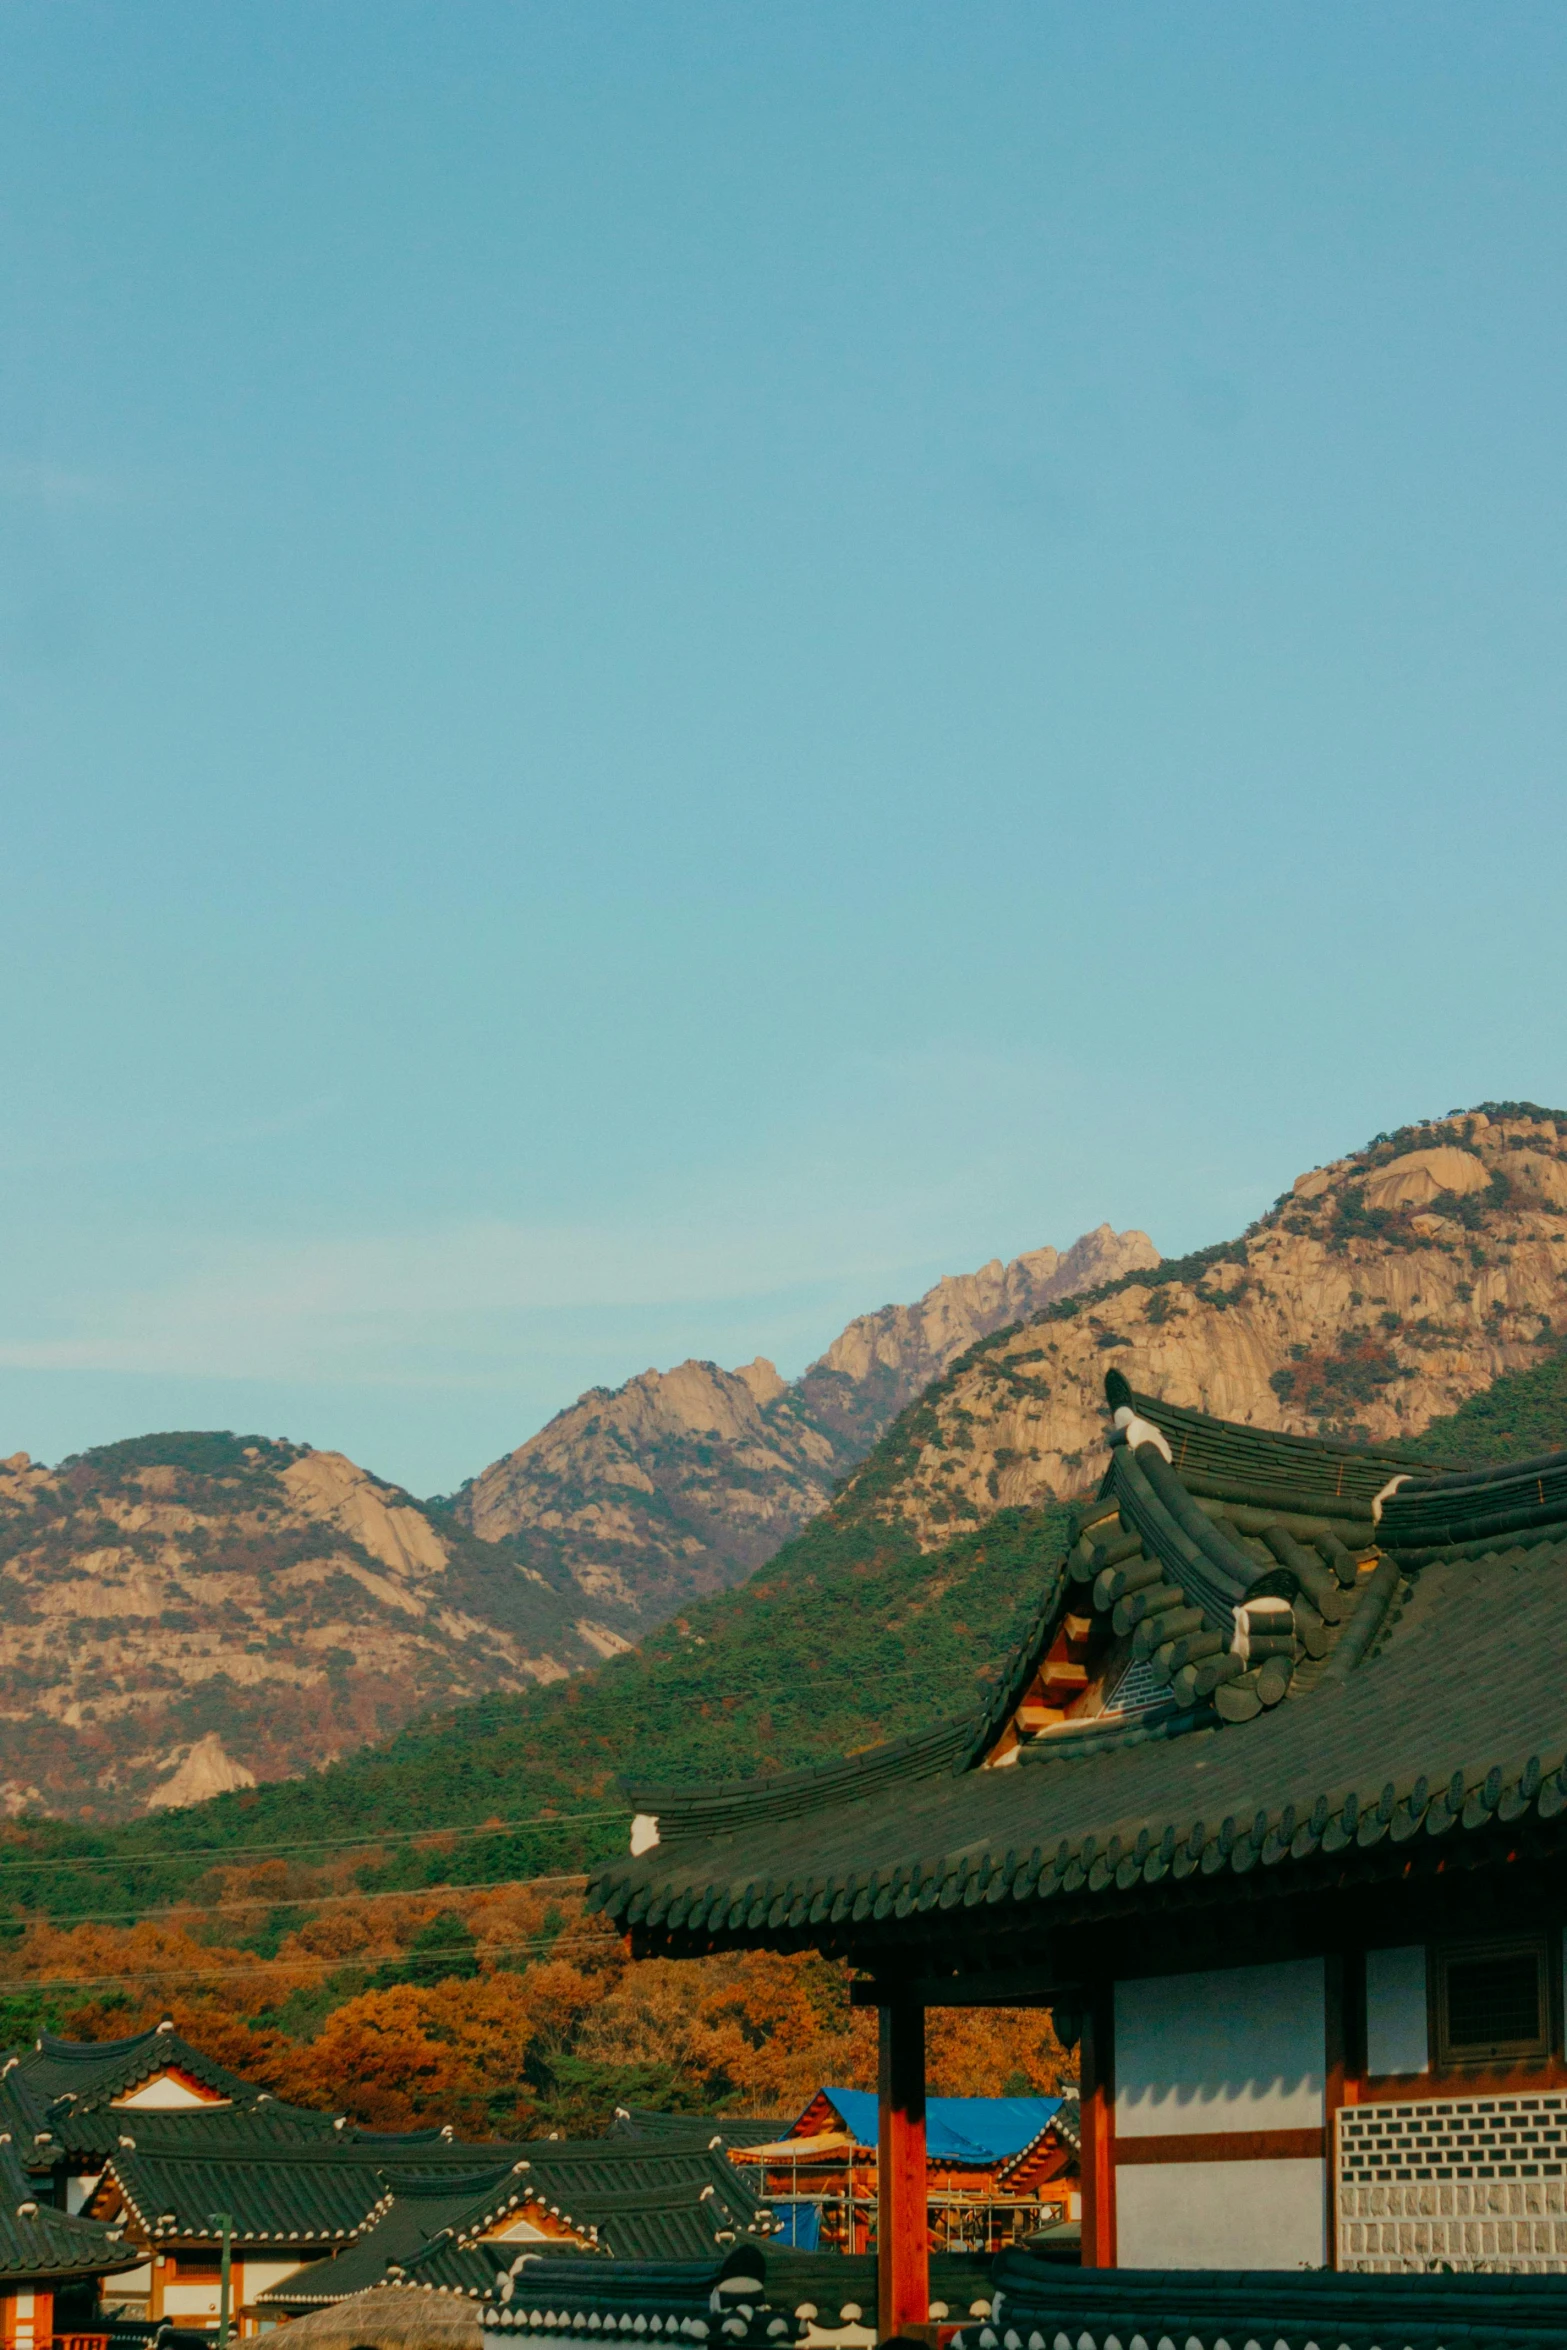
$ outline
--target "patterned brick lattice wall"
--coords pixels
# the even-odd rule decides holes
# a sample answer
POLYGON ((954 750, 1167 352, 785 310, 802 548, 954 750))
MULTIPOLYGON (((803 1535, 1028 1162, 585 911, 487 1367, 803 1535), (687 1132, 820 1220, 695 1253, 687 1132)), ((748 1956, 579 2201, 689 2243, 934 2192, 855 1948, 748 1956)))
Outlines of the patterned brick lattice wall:
POLYGON ((1360 2271, 1469 2270, 1567 2272, 1567 2093, 1343 2107, 1337 2112, 1336 2171, 1339 2268, 1360 2271))

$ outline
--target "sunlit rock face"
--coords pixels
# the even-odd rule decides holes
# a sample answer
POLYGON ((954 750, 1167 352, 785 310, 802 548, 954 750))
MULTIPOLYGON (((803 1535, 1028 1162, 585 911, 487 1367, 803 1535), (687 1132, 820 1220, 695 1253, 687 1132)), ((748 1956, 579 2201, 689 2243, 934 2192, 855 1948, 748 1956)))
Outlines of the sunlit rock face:
POLYGON ((697 1360, 640 1375, 616 1391, 594 1390, 475 1480, 458 1501, 465 1522, 487 1540, 510 1538, 577 1582, 591 1606, 630 1611, 646 1629, 694 1598, 746 1578, 810 1519, 907 1404, 975 1341, 1060 1299, 1160 1260, 1148 1236, 1102 1226, 1063 1253, 1049 1247, 940 1282, 912 1305, 891 1305, 855 1320, 799 1380, 787 1384, 764 1357, 731 1372, 697 1360))

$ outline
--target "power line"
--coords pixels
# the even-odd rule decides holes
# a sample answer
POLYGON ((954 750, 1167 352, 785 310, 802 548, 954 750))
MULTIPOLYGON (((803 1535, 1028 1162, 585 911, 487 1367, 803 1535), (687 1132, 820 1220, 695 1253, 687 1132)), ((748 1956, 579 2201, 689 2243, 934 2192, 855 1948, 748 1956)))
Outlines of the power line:
POLYGON ((134 1923, 187 1916, 195 1909, 202 1916, 252 1916, 256 1911, 295 1908, 323 1909, 334 1905, 388 1901, 420 1901, 436 1897, 510 1889, 572 1888, 586 1884, 585 1876, 577 1873, 526 1879, 511 1877, 483 1882, 386 1889, 373 1892, 321 1893, 278 1899, 261 1893, 241 1902, 221 1904, 186 1902, 150 1909, 144 1908, 112 1913, 72 1913, 57 1921, 38 1911, 26 1915, 65 1933, 79 1926, 102 1923, 134 1923))
MULTIPOLYGON (((346 1972, 366 1962, 340 1958, 327 1961, 260 1960, 226 1968, 127 1969, 119 1973, 94 1977, 14 1977, 0 1979, 0 1996, 47 1990, 121 1989, 153 1982, 229 1982, 267 1974, 326 1976, 346 1972)), ((493 1960, 578 1948, 605 1949, 600 1936, 568 1933, 485 1950, 484 1956, 493 1960)), ((387 1958, 374 1961, 376 1966, 411 1963, 408 1959, 387 1958)))
POLYGON ((0 1853, 0 1885, 10 1875, 76 1868, 150 1867, 202 1860, 241 1866, 252 1860, 314 1852, 374 1849, 402 1841, 411 1852, 425 1849, 408 1841, 413 1838, 463 1838, 505 1835, 525 1829, 624 1820, 629 1816, 624 1809, 576 1814, 545 1814, 512 1821, 483 1823, 477 1826, 384 1831, 375 1836, 264 1846, 233 1846, 194 1848, 183 1852, 154 1852, 63 1856, 53 1860, 7 1861, 0 1853))

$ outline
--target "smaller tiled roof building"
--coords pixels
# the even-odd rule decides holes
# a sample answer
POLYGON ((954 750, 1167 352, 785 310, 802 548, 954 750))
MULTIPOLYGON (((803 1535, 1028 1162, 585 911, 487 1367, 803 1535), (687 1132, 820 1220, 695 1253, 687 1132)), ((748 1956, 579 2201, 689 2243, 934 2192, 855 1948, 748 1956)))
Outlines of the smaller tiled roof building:
POLYGON ((698 2130, 643 2140, 626 2134, 595 2140, 545 2140, 495 2152, 505 2158, 464 2178, 409 2177, 389 2182, 386 2196, 336 2257, 301 2269, 264 2292, 259 2313, 296 2311, 337 2301, 389 2279, 484 2298, 521 2247, 550 2244, 628 2261, 712 2261, 743 2240, 770 2232, 771 2216, 747 2178, 733 2169, 710 2131, 698 2130))
MULTIPOLYGON (((994 2098, 931 2098, 926 2105, 927 2228, 931 2250, 988 2249, 1071 2215, 1077 2160, 1076 2134, 1057 2129, 1064 2098, 1026 2095, 994 2098)), ((871 2250, 876 2233, 878 2100, 872 2091, 826 2085, 817 2090, 791 2125, 768 2142, 731 2148, 731 2160, 756 2173, 780 2222, 782 2239, 800 2248, 859 2253, 871 2250)))
POLYGON ((0 2135, 0 2344, 7 2350, 48 2350, 55 2334, 91 2322, 104 2278, 134 2267, 140 2255, 121 2230, 70 2214, 40 2199, 37 2188, 22 2167, 10 2138, 0 2135))
POLYGON ((365 2130, 341 2115, 295 2107, 216 2063, 166 2025, 116 2042, 74 2043, 44 2035, 0 2065, 0 2130, 39 2210, 86 2230, 79 2242, 115 2253, 103 2265, 106 2304, 123 2318, 210 2329, 220 2310, 219 2212, 232 2217, 231 2307, 241 2334, 255 2331, 294 2311, 330 2305, 388 2277, 412 2276, 477 2303, 522 2242, 642 2260, 713 2259, 772 2225, 750 2181, 733 2169, 711 2124, 652 2126, 627 2115, 606 2140, 465 2143, 438 2126, 398 2134, 365 2130))

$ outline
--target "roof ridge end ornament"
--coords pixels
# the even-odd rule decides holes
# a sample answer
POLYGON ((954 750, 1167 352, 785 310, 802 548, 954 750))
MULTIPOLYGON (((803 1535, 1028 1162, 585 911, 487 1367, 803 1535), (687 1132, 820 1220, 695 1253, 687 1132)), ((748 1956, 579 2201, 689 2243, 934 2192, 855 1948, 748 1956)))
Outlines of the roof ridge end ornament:
POLYGON ((1130 1405, 1121 1405, 1114 1411, 1112 1423, 1114 1430, 1133 1451, 1149 1443, 1158 1450, 1166 1462, 1173 1467, 1173 1453, 1167 1438, 1154 1424, 1138 1415, 1130 1405))
POLYGON ((1106 1375, 1104 1384, 1106 1399, 1112 1415, 1112 1445, 1122 1441, 1134 1450, 1143 1445, 1152 1443, 1167 1463, 1173 1467, 1173 1452, 1163 1432, 1136 1411, 1134 1393, 1124 1373, 1112 1368, 1106 1375))
POLYGON ((1383 1506, 1403 1486, 1413 1480, 1413 1472, 1405 1472, 1392 1476, 1371 1500, 1371 1515, 1373 1526, 1380 1526, 1383 1506))

